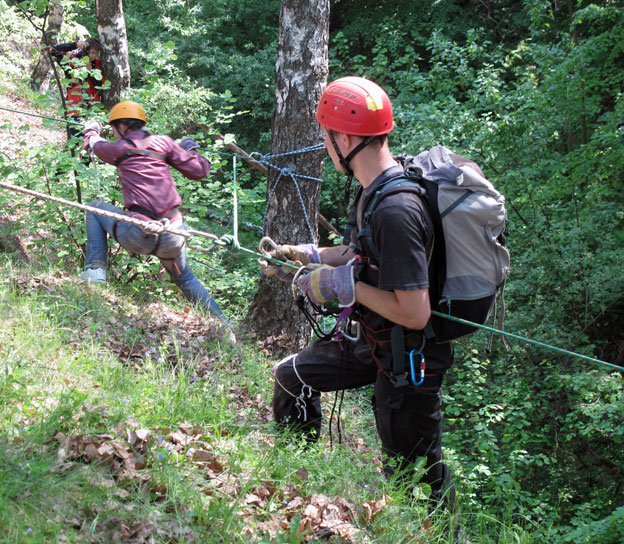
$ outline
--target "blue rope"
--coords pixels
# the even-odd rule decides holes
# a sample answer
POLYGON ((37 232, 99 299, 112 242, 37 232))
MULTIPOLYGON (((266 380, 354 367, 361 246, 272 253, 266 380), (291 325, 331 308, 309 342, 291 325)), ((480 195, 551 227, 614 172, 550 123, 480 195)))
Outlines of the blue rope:
POLYGON ((298 184, 292 173, 288 168, 280 169, 279 176, 271 189, 267 198, 267 202, 263 218, 263 235, 266 235, 264 224, 271 200, 279 182, 283 175, 289 175, 293 181, 299 201, 303 211, 305 221, 311 237, 311 242, 315 243, 314 233, 309 220, 302 195, 298 184))
POLYGON ((291 155, 303 153, 305 152, 316 151, 323 149, 325 149, 325 145, 322 143, 316 144, 312 146, 306 147, 291 151, 282 153, 274 154, 267 153, 267 154, 261 156, 261 160, 271 159, 273 158, 291 155))
MULTIPOLYGON (((302 209, 306 225, 309 231, 312 243, 315 242, 314 232, 311 226, 299 185, 298 184, 296 178, 304 179, 318 182, 322 182, 322 179, 294 173, 288 168, 281 168, 266 160, 270 158, 288 156, 313 151, 317 151, 325 148, 324 144, 315 144, 317 145, 302 148, 295 150, 277 154, 266 154, 261 156, 256 160, 269 167, 279 170, 279 174, 267 197, 267 202, 263 218, 263 224, 264 226, 270 203, 277 187, 282 176, 290 177, 294 184, 298 199, 302 209)), ((259 155, 257 152, 250 154, 251 159, 255 155, 259 155)), ((265 234, 263 227, 263 234, 265 234)))
POLYGON ((296 177, 313 181, 320 182, 324 181, 320 178, 317 178, 300 174, 293 173, 293 172, 286 168, 286 169, 281 168, 261 158, 257 160, 265 165, 277 170, 283 171, 287 171, 287 174, 294 179, 296 177))

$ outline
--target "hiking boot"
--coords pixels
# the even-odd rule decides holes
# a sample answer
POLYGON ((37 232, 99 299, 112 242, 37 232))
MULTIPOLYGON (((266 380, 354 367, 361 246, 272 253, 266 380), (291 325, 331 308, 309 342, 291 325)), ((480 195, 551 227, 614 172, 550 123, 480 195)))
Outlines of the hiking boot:
POLYGON ((88 268, 79 274, 79 278, 86 281, 96 283, 106 283, 106 270, 102 268, 88 268))

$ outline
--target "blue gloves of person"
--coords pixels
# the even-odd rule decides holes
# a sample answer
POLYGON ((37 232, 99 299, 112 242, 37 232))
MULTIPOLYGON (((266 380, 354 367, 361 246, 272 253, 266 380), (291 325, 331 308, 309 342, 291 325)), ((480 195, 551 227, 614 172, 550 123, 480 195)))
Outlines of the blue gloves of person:
POLYGON ((189 137, 185 137, 180 143, 180 146, 187 151, 191 151, 194 149, 199 149, 200 147, 198 143, 193 139, 189 137))
POLYGON ((332 267, 328 265, 322 265, 309 273, 297 278, 297 283, 300 289, 306 293, 312 301, 320 305, 336 299, 341 307, 349 307, 355 303, 355 290, 354 267, 350 265, 345 265, 336 267, 332 267))
POLYGON ((313 244, 301 244, 297 245, 278 245, 267 254, 273 258, 292 265, 293 266, 286 266, 275 263, 264 261, 263 268, 263 273, 270 277, 276 277, 281 280, 288 282, 292 280, 299 267, 305 266, 311 263, 320 264, 321 260, 317 247, 313 244))

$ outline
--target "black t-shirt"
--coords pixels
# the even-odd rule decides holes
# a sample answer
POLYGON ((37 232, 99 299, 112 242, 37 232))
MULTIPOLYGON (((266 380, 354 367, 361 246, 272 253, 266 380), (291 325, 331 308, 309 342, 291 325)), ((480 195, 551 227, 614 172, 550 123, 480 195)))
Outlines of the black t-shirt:
MULTIPOLYGON (((427 249, 432 245, 433 231, 426 206, 417 193, 406 190, 387 195, 379 202, 370 218, 371 235, 378 253, 377 266, 369 262, 357 267, 356 276, 358 280, 387 291, 400 290, 409 291, 429 288, 429 275, 427 249)), ((357 245, 357 232, 363 228, 361 217, 368 207, 369 201, 379 185, 394 177, 401 175, 403 171, 399 165, 384 171, 370 186, 363 190, 357 202, 357 224, 354 229, 351 240, 357 245)), ((428 370, 441 370, 449 367, 452 359, 450 344, 438 344, 429 340, 424 350, 428 370)), ((391 328, 395 324, 365 307, 360 306, 360 312, 365 323, 376 330, 391 328)), ((360 246, 366 245, 360 242, 360 246)))

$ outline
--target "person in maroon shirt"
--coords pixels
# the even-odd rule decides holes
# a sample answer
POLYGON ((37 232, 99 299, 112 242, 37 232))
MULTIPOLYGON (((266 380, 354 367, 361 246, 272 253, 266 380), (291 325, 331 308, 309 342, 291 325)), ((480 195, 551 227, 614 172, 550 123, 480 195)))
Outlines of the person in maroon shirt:
MULTIPOLYGON (((160 221, 168 218, 171 228, 182 229, 186 226, 178 207, 183 202, 177 191, 170 167, 177 169, 186 177, 193 180, 199 180, 208 176, 211 168, 211 162, 196 151, 200 147, 192 138, 185 138, 179 145, 167 135, 152 135, 145 129, 146 117, 144 109, 136 102, 124 101, 114 105, 108 117, 117 141, 110 142, 100 136, 101 126, 97 121, 87 121, 84 126, 84 147, 105 162, 116 166, 120 178, 125 211, 106 202, 92 201, 90 206, 133 217, 145 221, 160 221)), ((84 280, 101 283, 106 281, 107 259, 107 236, 112 236, 120 245, 133 253, 144 255, 152 254, 157 256, 173 281, 181 290, 187 300, 200 304, 208 311, 229 326, 229 322, 217 304, 186 264, 184 237, 168 232, 157 234, 146 232, 140 227, 88 212, 86 216, 87 247, 84 271, 79 275, 84 280)))

